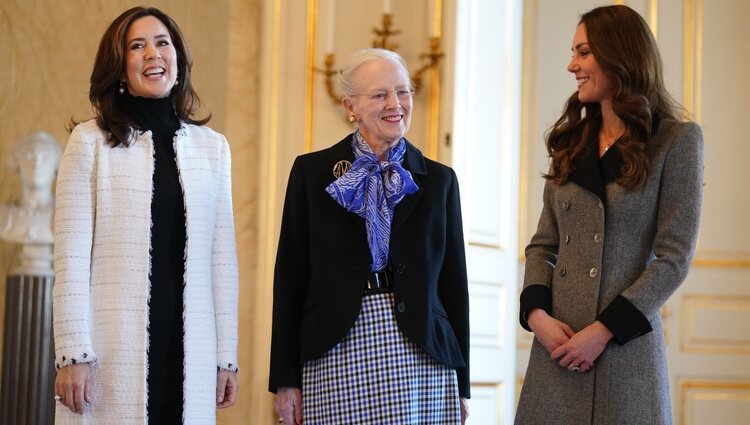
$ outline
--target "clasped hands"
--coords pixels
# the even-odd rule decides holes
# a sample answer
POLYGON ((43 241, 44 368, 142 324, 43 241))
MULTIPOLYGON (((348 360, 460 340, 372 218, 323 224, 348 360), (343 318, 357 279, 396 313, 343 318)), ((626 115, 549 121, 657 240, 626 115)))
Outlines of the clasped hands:
POLYGON ((613 338, 613 334, 599 321, 594 322, 578 332, 573 331, 570 326, 550 316, 542 309, 533 309, 528 316, 528 324, 539 341, 550 354, 553 360, 557 360, 562 367, 578 372, 585 372, 591 369, 595 361, 603 351, 609 340, 613 338))

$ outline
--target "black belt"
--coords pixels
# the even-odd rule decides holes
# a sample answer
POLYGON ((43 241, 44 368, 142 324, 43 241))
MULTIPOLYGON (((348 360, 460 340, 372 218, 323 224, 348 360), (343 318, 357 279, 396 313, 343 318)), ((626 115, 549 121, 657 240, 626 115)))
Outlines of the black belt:
POLYGON ((376 272, 371 272, 368 276, 367 283, 365 291, 366 294, 373 293, 392 292, 394 285, 394 281, 392 272, 388 271, 380 271, 376 272))

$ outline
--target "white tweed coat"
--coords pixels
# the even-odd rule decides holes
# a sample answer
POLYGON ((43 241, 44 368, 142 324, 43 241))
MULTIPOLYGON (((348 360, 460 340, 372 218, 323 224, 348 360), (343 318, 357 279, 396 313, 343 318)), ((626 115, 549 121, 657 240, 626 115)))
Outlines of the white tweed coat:
MULTIPOLYGON (((95 122, 91 120, 79 125, 73 130, 60 163, 56 199, 54 261, 56 280, 53 291, 53 320, 57 368, 74 363, 94 362, 93 402, 89 413, 80 417, 58 403, 55 424, 147 424, 148 302, 150 290, 150 229, 154 158, 151 132, 141 133, 131 147, 111 147, 95 122)), ((184 424, 215 424, 215 399, 217 368, 237 370, 237 313, 238 279, 231 195, 231 161, 228 145, 224 137, 207 127, 182 124, 174 139, 177 166, 184 193, 186 216, 186 234, 184 290, 184 424)))

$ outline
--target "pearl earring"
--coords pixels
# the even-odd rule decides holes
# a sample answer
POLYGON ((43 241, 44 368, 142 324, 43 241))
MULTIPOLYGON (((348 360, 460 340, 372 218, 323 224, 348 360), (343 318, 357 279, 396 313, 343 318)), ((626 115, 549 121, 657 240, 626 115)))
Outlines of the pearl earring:
POLYGON ((124 81, 120 81, 120 85, 118 89, 118 93, 122 95, 123 94, 125 93, 125 83, 124 81))

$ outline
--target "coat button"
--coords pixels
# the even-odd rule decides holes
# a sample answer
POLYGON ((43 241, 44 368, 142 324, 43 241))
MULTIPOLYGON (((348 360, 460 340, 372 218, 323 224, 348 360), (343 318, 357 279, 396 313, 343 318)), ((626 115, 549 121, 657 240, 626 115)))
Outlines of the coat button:
POLYGON ((599 200, 598 204, 597 204, 599 209, 603 209, 604 207, 603 203, 600 201, 599 200))
POLYGON ((596 243, 597 243, 601 242, 602 238, 602 235, 600 233, 596 233, 593 238, 596 243))
POLYGON ((398 264, 396 267, 396 273, 401 274, 403 274, 406 270, 406 266, 403 264, 398 264))
POLYGON ((399 302, 397 305, 397 311, 400 313, 404 313, 406 310, 406 304, 403 302, 399 302))
POLYGON ((567 244, 570 242, 570 237, 567 233, 564 238, 564 243, 567 244))
POLYGON ((598 274, 598 272, 597 268, 592 268, 589 273, 589 275, 591 278, 595 278, 598 274))
POLYGON ((570 202, 568 200, 564 200, 562 203, 562 206, 565 211, 569 210, 570 206, 570 202))
POLYGON ((562 277, 564 277, 566 274, 567 273, 566 268, 564 268, 564 267, 560 269, 559 274, 562 277))

